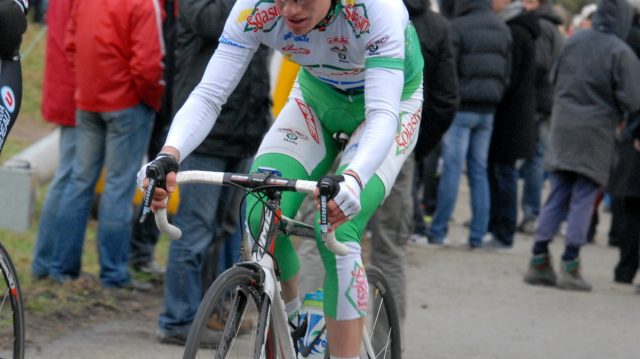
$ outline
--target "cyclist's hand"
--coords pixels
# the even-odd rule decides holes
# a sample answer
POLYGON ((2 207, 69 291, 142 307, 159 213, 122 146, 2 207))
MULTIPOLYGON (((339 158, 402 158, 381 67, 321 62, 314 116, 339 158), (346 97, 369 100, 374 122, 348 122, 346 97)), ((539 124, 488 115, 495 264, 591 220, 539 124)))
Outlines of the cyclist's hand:
POLYGON ((165 199, 175 190, 176 182, 176 174, 179 169, 179 165, 176 157, 169 153, 161 152, 155 159, 142 167, 137 175, 138 184, 146 194, 150 181, 150 177, 153 177, 156 183, 153 195, 151 206, 153 213, 157 209, 166 207, 165 199))
POLYGON ((360 211, 361 207, 360 202, 360 194, 361 190, 359 182, 354 176, 344 172, 342 175, 332 177, 339 183, 339 192, 327 203, 327 213, 329 222, 331 225, 331 230, 334 230, 343 223, 350 219, 354 218, 360 211))

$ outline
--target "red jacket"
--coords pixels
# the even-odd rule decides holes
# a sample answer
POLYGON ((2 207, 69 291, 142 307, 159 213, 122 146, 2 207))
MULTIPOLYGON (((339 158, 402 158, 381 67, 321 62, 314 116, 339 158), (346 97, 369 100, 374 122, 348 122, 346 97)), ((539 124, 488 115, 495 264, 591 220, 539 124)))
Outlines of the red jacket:
POLYGON ((42 99, 42 115, 46 121, 67 126, 75 126, 75 113, 76 107, 74 99, 75 81, 73 70, 66 57, 64 43, 67 25, 73 4, 73 0, 50 1, 47 11, 47 35, 44 76, 42 99))
POLYGON ((164 53, 164 46, 161 29, 161 9, 157 0, 75 0, 74 5, 65 40, 68 57, 75 69, 77 86, 75 96, 77 107, 82 110, 93 112, 104 112, 120 110, 134 106, 142 102, 158 111, 164 89, 162 60, 164 53))

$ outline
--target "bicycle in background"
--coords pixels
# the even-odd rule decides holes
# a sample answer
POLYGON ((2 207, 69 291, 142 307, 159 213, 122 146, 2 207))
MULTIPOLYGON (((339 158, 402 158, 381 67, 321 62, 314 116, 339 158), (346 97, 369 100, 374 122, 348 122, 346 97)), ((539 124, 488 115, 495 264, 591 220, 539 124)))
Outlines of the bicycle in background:
MULTIPOLYGON (((288 218, 280 214, 280 198, 283 191, 311 193, 318 187, 320 196, 321 234, 326 246, 337 255, 346 255, 346 246, 336 240, 334 232, 329 232, 326 211, 326 203, 338 191, 338 184, 325 179, 318 182, 281 178, 276 171, 263 169, 262 173, 245 174, 199 171, 178 172, 177 183, 203 183, 217 185, 232 185, 243 189, 247 194, 258 196, 263 203, 262 228, 250 250, 250 259, 236 264, 218 277, 208 290, 202 299, 189 333, 183 358, 279 358, 290 359, 309 356, 311 349, 303 344, 299 337, 312 323, 304 323, 298 328, 288 321, 284 303, 280 295, 281 288, 278 265, 274 257, 275 239, 280 233, 314 239, 314 227, 288 218), (213 322, 225 324, 218 348, 206 349, 200 347, 201 339, 213 322)), ((365 269, 369 287, 369 300, 360 358, 401 358, 400 326, 397 308, 384 275, 377 268, 366 265, 365 269)), ((159 228, 173 239, 178 239, 181 234, 180 230, 168 223, 165 208, 157 211, 155 218, 159 228)), ((313 345, 327 348, 326 343, 319 343, 322 327, 311 340, 313 345)), ((154 184, 153 171, 146 173, 154 184)), ((151 196, 147 196, 145 207, 150 206, 151 196)), ((151 184, 148 193, 153 193, 154 188, 151 184)), ((327 349, 324 356, 329 357, 327 349)))
POLYGON ((22 296, 15 267, 5 247, 0 242, 0 270, 2 273, 2 280, 0 280, 0 359, 20 359, 24 358, 25 336, 25 329, 22 296))

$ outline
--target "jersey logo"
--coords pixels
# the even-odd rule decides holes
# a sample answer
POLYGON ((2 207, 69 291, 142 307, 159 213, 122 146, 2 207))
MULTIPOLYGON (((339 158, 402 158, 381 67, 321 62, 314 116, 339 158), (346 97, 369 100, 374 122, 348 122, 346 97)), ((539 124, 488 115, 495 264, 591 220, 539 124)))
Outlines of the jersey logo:
POLYGON ((15 98, 13 90, 9 87, 7 86, 3 86, 0 90, 0 96, 4 105, 10 113, 13 113, 15 109, 15 98))
POLYGON ((328 39, 327 40, 327 44, 330 45, 348 45, 349 43, 349 41, 347 37, 343 37, 339 36, 337 37, 332 37, 328 39))
POLYGON ((256 5, 252 12, 246 17, 246 24, 244 32, 256 32, 260 30, 264 32, 270 32, 277 24, 280 18, 280 14, 279 9, 275 6, 271 6, 265 9, 261 9, 260 6, 263 3, 273 4, 274 0, 261 0, 256 5))
POLYGON ((297 47, 292 44, 290 44, 286 46, 281 48, 281 51, 286 52, 292 54, 306 55, 310 55, 311 54, 311 50, 306 48, 297 47))
POLYGON ((419 128, 421 117, 421 110, 419 110, 414 113, 402 112, 400 115, 401 121, 401 125, 398 129, 395 139, 397 147, 396 148, 396 156, 404 154, 417 137, 415 135, 419 128))
POLYGON ((385 35, 373 41, 367 46, 367 49, 369 53, 369 55, 379 55, 378 51, 381 45, 385 44, 388 41, 389 37, 388 35, 385 35))
POLYGON ((351 273, 351 282, 345 293, 347 299, 356 310, 362 315, 366 312, 369 294, 368 289, 368 284, 364 268, 363 266, 356 262, 351 273))
POLYGON ((366 7, 364 4, 347 4, 344 8, 344 14, 347 21, 352 28, 354 32, 355 37, 358 38, 363 34, 369 32, 370 26, 370 22, 368 18, 366 7))
POLYGON ((301 100, 296 98, 295 100, 304 118, 311 136, 315 141, 316 143, 320 144, 319 137, 317 127, 313 113, 309 106, 301 100))

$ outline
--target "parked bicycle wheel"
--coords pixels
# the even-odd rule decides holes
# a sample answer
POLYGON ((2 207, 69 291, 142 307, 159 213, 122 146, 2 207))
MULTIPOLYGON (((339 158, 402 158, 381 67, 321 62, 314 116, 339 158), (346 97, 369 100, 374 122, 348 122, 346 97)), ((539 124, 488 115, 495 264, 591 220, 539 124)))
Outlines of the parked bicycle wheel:
POLYGON ((0 358, 9 358, 20 359, 24 358, 24 319, 22 299, 16 271, 14 266, 4 246, 0 242, 0 270, 2 273, 2 279, 0 282, 0 358))
POLYGON ((220 275, 208 290, 200 304, 188 336, 183 358, 187 359, 198 358, 235 358, 239 359, 256 358, 275 358, 275 345, 273 345, 273 336, 269 334, 271 319, 271 307, 269 301, 262 298, 262 292, 258 287, 260 279, 258 274, 245 267, 236 266, 226 271, 220 275), (217 331, 220 336, 220 342, 217 348, 210 349, 200 348, 200 343, 205 335, 211 335, 210 330, 217 331))

